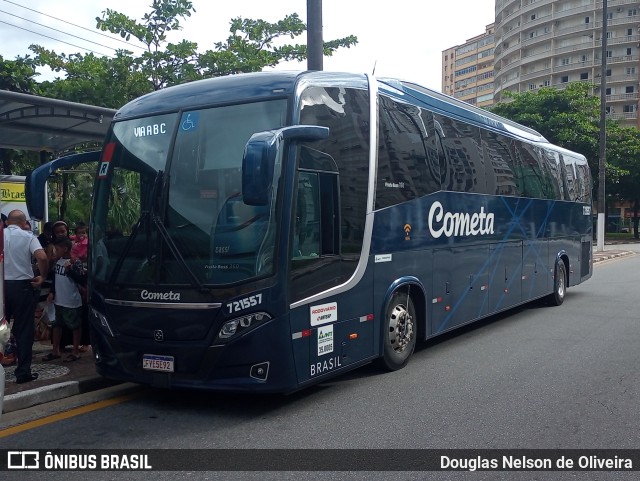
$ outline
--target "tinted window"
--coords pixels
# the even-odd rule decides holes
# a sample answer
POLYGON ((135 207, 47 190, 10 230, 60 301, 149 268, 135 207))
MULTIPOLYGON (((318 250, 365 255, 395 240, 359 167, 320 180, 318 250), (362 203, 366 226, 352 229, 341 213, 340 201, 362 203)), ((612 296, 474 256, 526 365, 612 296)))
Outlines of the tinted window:
POLYGON ((379 114, 379 131, 378 166, 376 190, 376 208, 378 209, 414 199, 439 190, 437 153, 432 146, 428 151, 426 141, 433 146, 435 142, 432 117, 429 112, 422 112, 418 107, 381 96, 379 114))
POLYGON ((544 149, 540 149, 540 154, 548 173, 551 178, 551 187, 554 192, 554 197, 559 200, 565 200, 564 183, 560 155, 556 152, 544 149))
POLYGON ((300 155, 297 185, 298 189, 294 215, 301 226, 303 218, 308 232, 303 240, 306 247, 306 253, 292 245, 292 275, 291 292, 293 301, 299 300, 345 282, 354 272, 361 254, 365 228, 369 167, 369 103, 367 90, 332 87, 309 87, 301 95, 300 124, 327 126, 330 130, 329 138, 319 141, 315 141, 299 149, 300 155), (320 232, 316 229, 319 221, 320 232))
POLYGON ((440 170, 442 189, 451 191, 484 193, 486 189, 485 174, 479 128, 443 116, 435 115, 435 119, 441 128, 442 138, 442 144, 444 151, 444 164, 440 170))
POLYGON ((513 170, 515 149, 513 140, 502 135, 487 131, 482 131, 483 156, 485 160, 487 194, 515 196, 522 195, 516 183, 515 175, 513 170))
POLYGON ((554 182, 549 171, 539 156, 537 149, 526 143, 519 141, 515 141, 516 148, 515 153, 515 164, 514 171, 519 188, 523 195, 527 197, 547 199, 555 199, 556 195, 553 186, 554 182))

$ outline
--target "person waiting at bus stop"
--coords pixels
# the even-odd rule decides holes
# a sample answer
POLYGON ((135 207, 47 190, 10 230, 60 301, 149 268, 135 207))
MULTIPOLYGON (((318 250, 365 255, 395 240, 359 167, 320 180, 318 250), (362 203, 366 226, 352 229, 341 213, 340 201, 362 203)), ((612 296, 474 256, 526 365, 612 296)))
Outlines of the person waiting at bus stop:
POLYGON ((48 273, 48 261, 47 256, 36 237, 23 229, 26 223, 26 216, 21 210, 14 210, 9 213, 6 222, 7 226, 4 230, 4 245, 5 265, 4 269, 5 307, 5 314, 7 319, 13 318, 13 332, 16 340, 17 350, 17 366, 15 370, 16 383, 23 383, 32 381, 38 378, 38 373, 31 372, 32 355, 34 332, 34 315, 40 286, 44 279, 42 274, 34 276, 31 257, 35 257, 40 273, 48 273))

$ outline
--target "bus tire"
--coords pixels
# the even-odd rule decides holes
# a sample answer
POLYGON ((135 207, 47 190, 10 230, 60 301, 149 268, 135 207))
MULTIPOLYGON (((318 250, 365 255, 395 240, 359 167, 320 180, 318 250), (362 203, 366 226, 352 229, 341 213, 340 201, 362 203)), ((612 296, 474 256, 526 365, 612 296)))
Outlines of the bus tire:
POLYGON ((560 306, 563 302, 566 294, 567 282, 566 267, 564 262, 561 258, 556 261, 554 272, 554 283, 553 292, 548 298, 550 304, 554 306, 560 306))
POLYGON ((412 302, 405 291, 397 291, 392 295, 387 309, 384 323, 383 340, 383 356, 377 360, 378 367, 388 371, 395 371, 404 367, 408 362, 415 348, 417 335, 417 324, 416 311, 412 302))

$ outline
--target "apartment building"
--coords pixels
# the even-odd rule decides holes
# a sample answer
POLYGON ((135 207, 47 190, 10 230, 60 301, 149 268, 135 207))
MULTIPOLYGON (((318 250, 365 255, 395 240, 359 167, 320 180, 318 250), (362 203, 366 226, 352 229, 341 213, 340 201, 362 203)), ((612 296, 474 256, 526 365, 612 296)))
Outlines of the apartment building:
POLYGON ((495 28, 493 23, 485 27, 485 33, 469 39, 464 44, 447 49, 442 52, 442 92, 474 105, 485 107, 493 105, 494 89, 494 36, 495 28))
MULTIPOLYGON (((565 88, 570 82, 585 82, 594 86, 594 94, 600 96, 602 61, 602 17, 603 2, 596 0, 496 0, 495 39, 495 101, 500 102, 507 90, 516 92, 533 91, 543 87, 565 88)), ((640 0, 608 0, 607 11, 606 58, 606 107, 608 116, 619 121, 622 125, 639 127, 638 114, 640 60, 640 0)))

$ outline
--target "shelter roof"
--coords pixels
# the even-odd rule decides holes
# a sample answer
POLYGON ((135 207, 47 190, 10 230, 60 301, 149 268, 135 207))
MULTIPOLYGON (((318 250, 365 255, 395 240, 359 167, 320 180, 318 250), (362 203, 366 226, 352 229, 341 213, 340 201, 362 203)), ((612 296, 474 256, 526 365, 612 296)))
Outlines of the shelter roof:
POLYGON ((102 142, 117 110, 15 92, 0 90, 0 148, 21 150, 44 151, 59 153, 81 143, 92 141, 102 142))

